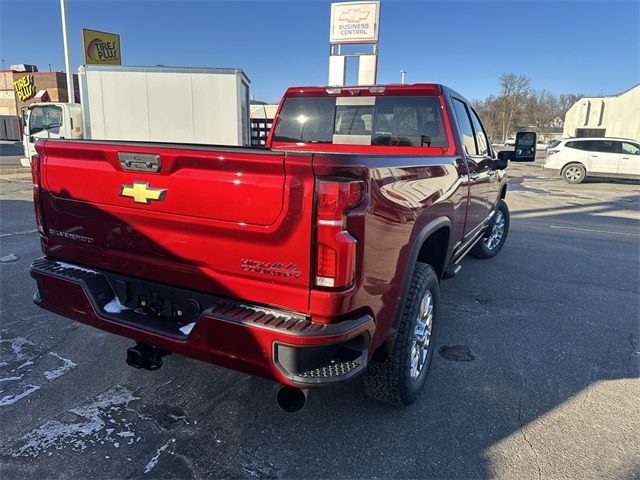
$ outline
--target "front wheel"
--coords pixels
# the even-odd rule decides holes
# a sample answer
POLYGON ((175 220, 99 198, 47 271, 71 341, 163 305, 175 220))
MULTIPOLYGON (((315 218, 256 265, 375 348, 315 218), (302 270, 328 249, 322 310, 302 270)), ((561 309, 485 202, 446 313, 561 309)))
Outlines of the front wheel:
POLYGON ((423 263, 417 263, 411 281, 408 294, 391 353, 384 361, 370 363, 362 376, 365 391, 368 396, 377 400, 394 405, 409 405, 415 401, 426 379, 435 346, 435 330, 439 305, 439 284, 437 275, 430 265, 423 263))
POLYGON ((510 220, 510 215, 508 207, 504 200, 500 200, 491 222, 490 226, 486 231, 481 240, 479 240, 469 253, 476 258, 484 259, 493 257, 499 253, 503 246, 506 240, 509 228, 510 220))

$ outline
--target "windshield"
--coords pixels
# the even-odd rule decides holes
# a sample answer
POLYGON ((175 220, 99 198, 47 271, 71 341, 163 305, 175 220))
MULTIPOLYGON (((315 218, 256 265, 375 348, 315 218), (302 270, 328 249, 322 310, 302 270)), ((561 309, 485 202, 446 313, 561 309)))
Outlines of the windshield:
POLYGON ((31 109, 29 119, 29 132, 32 134, 50 128, 62 126, 62 110, 61 106, 48 105, 44 106, 36 106, 31 109))
POLYGON ((273 141, 281 142, 340 144, 361 144, 385 146, 448 147, 439 97, 433 96, 381 96, 379 97, 357 97, 350 102, 349 97, 320 97, 286 98, 275 128, 273 141))

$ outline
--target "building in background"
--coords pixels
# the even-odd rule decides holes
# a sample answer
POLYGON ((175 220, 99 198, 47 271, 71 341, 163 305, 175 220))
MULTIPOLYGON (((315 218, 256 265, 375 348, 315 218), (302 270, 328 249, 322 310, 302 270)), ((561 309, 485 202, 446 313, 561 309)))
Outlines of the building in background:
POLYGON ((563 137, 616 137, 633 139, 640 142, 640 83, 626 91, 617 95, 600 97, 585 97, 576 102, 566 113, 563 132, 563 137))
MULTIPOLYGON (((34 66, 28 65, 18 66, 11 65, 20 69, 0 70, 0 140, 21 140, 19 119, 22 115, 22 110, 32 103, 48 101, 53 102, 69 102, 66 83, 66 74, 62 72, 38 72, 34 66)), ((77 75, 74 76, 75 99, 79 102, 77 75)))
POLYGON ((278 108, 278 104, 269 104, 265 102, 255 100, 251 100, 250 110, 251 132, 251 146, 264 146, 266 143, 266 139, 270 130, 278 108))

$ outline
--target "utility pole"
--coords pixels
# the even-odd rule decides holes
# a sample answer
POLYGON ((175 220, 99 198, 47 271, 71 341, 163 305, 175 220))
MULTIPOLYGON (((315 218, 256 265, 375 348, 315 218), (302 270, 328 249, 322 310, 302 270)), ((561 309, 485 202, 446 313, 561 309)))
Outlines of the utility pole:
POLYGON ((66 4, 66 0, 60 0, 62 27, 64 48, 65 62, 67 86, 68 98, 68 103, 75 103, 75 98, 73 80, 73 73, 71 70, 71 61, 70 57, 67 24, 66 4))
POLYGON ((401 84, 405 84, 405 78, 406 70, 400 70, 401 78, 401 84))

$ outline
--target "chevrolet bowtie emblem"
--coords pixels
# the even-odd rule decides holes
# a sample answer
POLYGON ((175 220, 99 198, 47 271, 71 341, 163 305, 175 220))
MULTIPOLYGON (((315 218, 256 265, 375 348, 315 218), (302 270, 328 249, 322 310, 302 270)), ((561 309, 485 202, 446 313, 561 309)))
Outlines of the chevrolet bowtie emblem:
POLYGON ((149 187, 149 183, 143 182, 138 182, 134 181, 132 185, 121 185, 120 196, 133 198, 134 202, 146 204, 153 200, 162 201, 166 195, 167 189, 155 188, 149 187))

